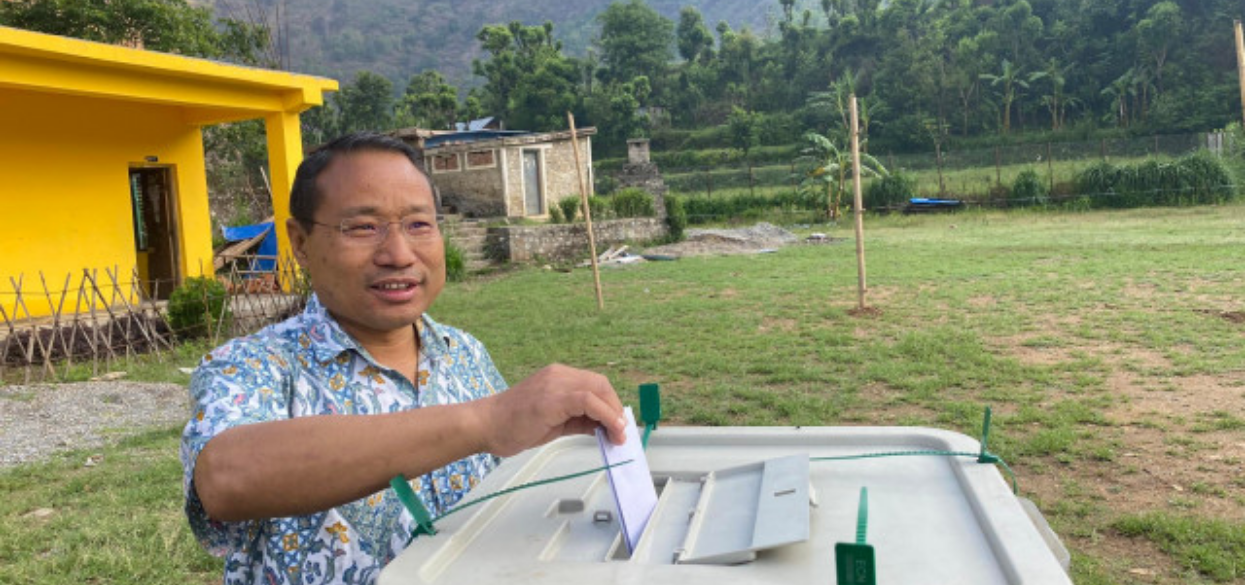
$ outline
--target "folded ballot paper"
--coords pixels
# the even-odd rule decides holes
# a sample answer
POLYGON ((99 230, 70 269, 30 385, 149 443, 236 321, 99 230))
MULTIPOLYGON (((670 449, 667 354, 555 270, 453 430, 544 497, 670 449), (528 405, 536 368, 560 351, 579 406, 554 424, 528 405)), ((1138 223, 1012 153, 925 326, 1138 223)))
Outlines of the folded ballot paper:
POLYGON ((657 503, 657 495, 631 407, 625 407, 626 440, 623 445, 615 445, 610 442, 603 428, 597 428, 597 436, 605 465, 610 466, 606 471, 614 496, 617 511, 628 552, 632 554, 657 503))

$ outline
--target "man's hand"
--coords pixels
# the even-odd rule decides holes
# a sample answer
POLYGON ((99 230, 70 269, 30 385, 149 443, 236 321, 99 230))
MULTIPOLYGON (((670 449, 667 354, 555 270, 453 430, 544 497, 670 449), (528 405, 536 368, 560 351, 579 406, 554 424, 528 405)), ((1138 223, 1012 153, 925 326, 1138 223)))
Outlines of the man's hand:
POLYGON ((605 427, 612 443, 621 444, 625 441, 623 407, 609 381, 600 374, 555 364, 544 368, 506 391, 479 401, 482 408, 480 420, 482 436, 485 440, 484 450, 499 456, 510 456, 568 434, 591 434, 599 426, 605 427))

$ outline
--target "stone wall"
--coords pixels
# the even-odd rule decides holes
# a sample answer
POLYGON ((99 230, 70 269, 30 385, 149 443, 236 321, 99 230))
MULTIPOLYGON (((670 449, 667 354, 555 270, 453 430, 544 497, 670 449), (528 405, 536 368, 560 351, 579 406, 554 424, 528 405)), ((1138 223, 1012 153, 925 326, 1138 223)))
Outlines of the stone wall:
MULTIPOLYGON (((434 172, 431 177, 439 193, 441 208, 451 208, 456 212, 469 217, 498 217, 507 215, 503 197, 504 187, 502 171, 503 165, 498 164, 485 168, 464 168, 467 152, 455 153, 460 156, 460 170, 448 172, 434 172)), ((499 158, 504 151, 500 149, 486 149, 494 152, 494 156, 499 158)))
MULTIPOLYGON (((506 226, 489 228, 487 237, 490 256, 495 259, 516 262, 551 261, 575 261, 589 258, 589 248, 585 223, 569 224, 553 224, 538 226, 506 226)), ((663 220, 655 218, 634 218, 596 222, 593 224, 598 254, 604 252, 609 246, 626 242, 642 242, 656 240, 666 236, 667 228, 663 220)))

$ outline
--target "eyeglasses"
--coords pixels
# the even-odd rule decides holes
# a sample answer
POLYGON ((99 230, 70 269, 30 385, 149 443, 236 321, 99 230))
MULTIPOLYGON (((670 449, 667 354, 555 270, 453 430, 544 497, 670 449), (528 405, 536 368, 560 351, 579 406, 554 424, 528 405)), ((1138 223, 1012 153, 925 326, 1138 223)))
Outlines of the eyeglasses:
POLYGON ((401 232, 408 241, 422 241, 437 237, 439 233, 436 224, 423 219, 409 218, 393 221, 381 221, 364 218, 343 219, 338 225, 322 223, 310 219, 311 224, 331 228, 337 228, 345 241, 353 244, 368 245, 375 245, 387 240, 391 225, 398 224, 401 228, 401 232))

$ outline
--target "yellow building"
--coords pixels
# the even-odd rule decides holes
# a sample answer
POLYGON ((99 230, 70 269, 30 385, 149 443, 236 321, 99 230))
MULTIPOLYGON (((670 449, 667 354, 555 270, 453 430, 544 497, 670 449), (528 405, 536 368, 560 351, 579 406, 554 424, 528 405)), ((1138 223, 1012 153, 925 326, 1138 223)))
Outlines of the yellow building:
MULTIPOLYGON (((302 158, 299 113, 323 103, 324 92, 337 90, 336 80, 244 67, 0 27, 0 294, 0 306, 11 318, 25 316, 16 304, 13 280, 23 280, 25 309, 36 316, 54 310, 60 299, 44 299, 43 286, 34 287, 42 275, 51 290, 59 290, 68 275, 74 287, 86 270, 112 271, 128 282, 136 271, 144 281, 162 281, 161 297, 183 278, 212 272, 211 230, 202 135, 203 126, 260 118, 265 120, 276 226, 283 226, 288 213, 288 195, 295 169, 302 158)), ((283 229, 279 229, 281 251, 289 250, 283 229)))

